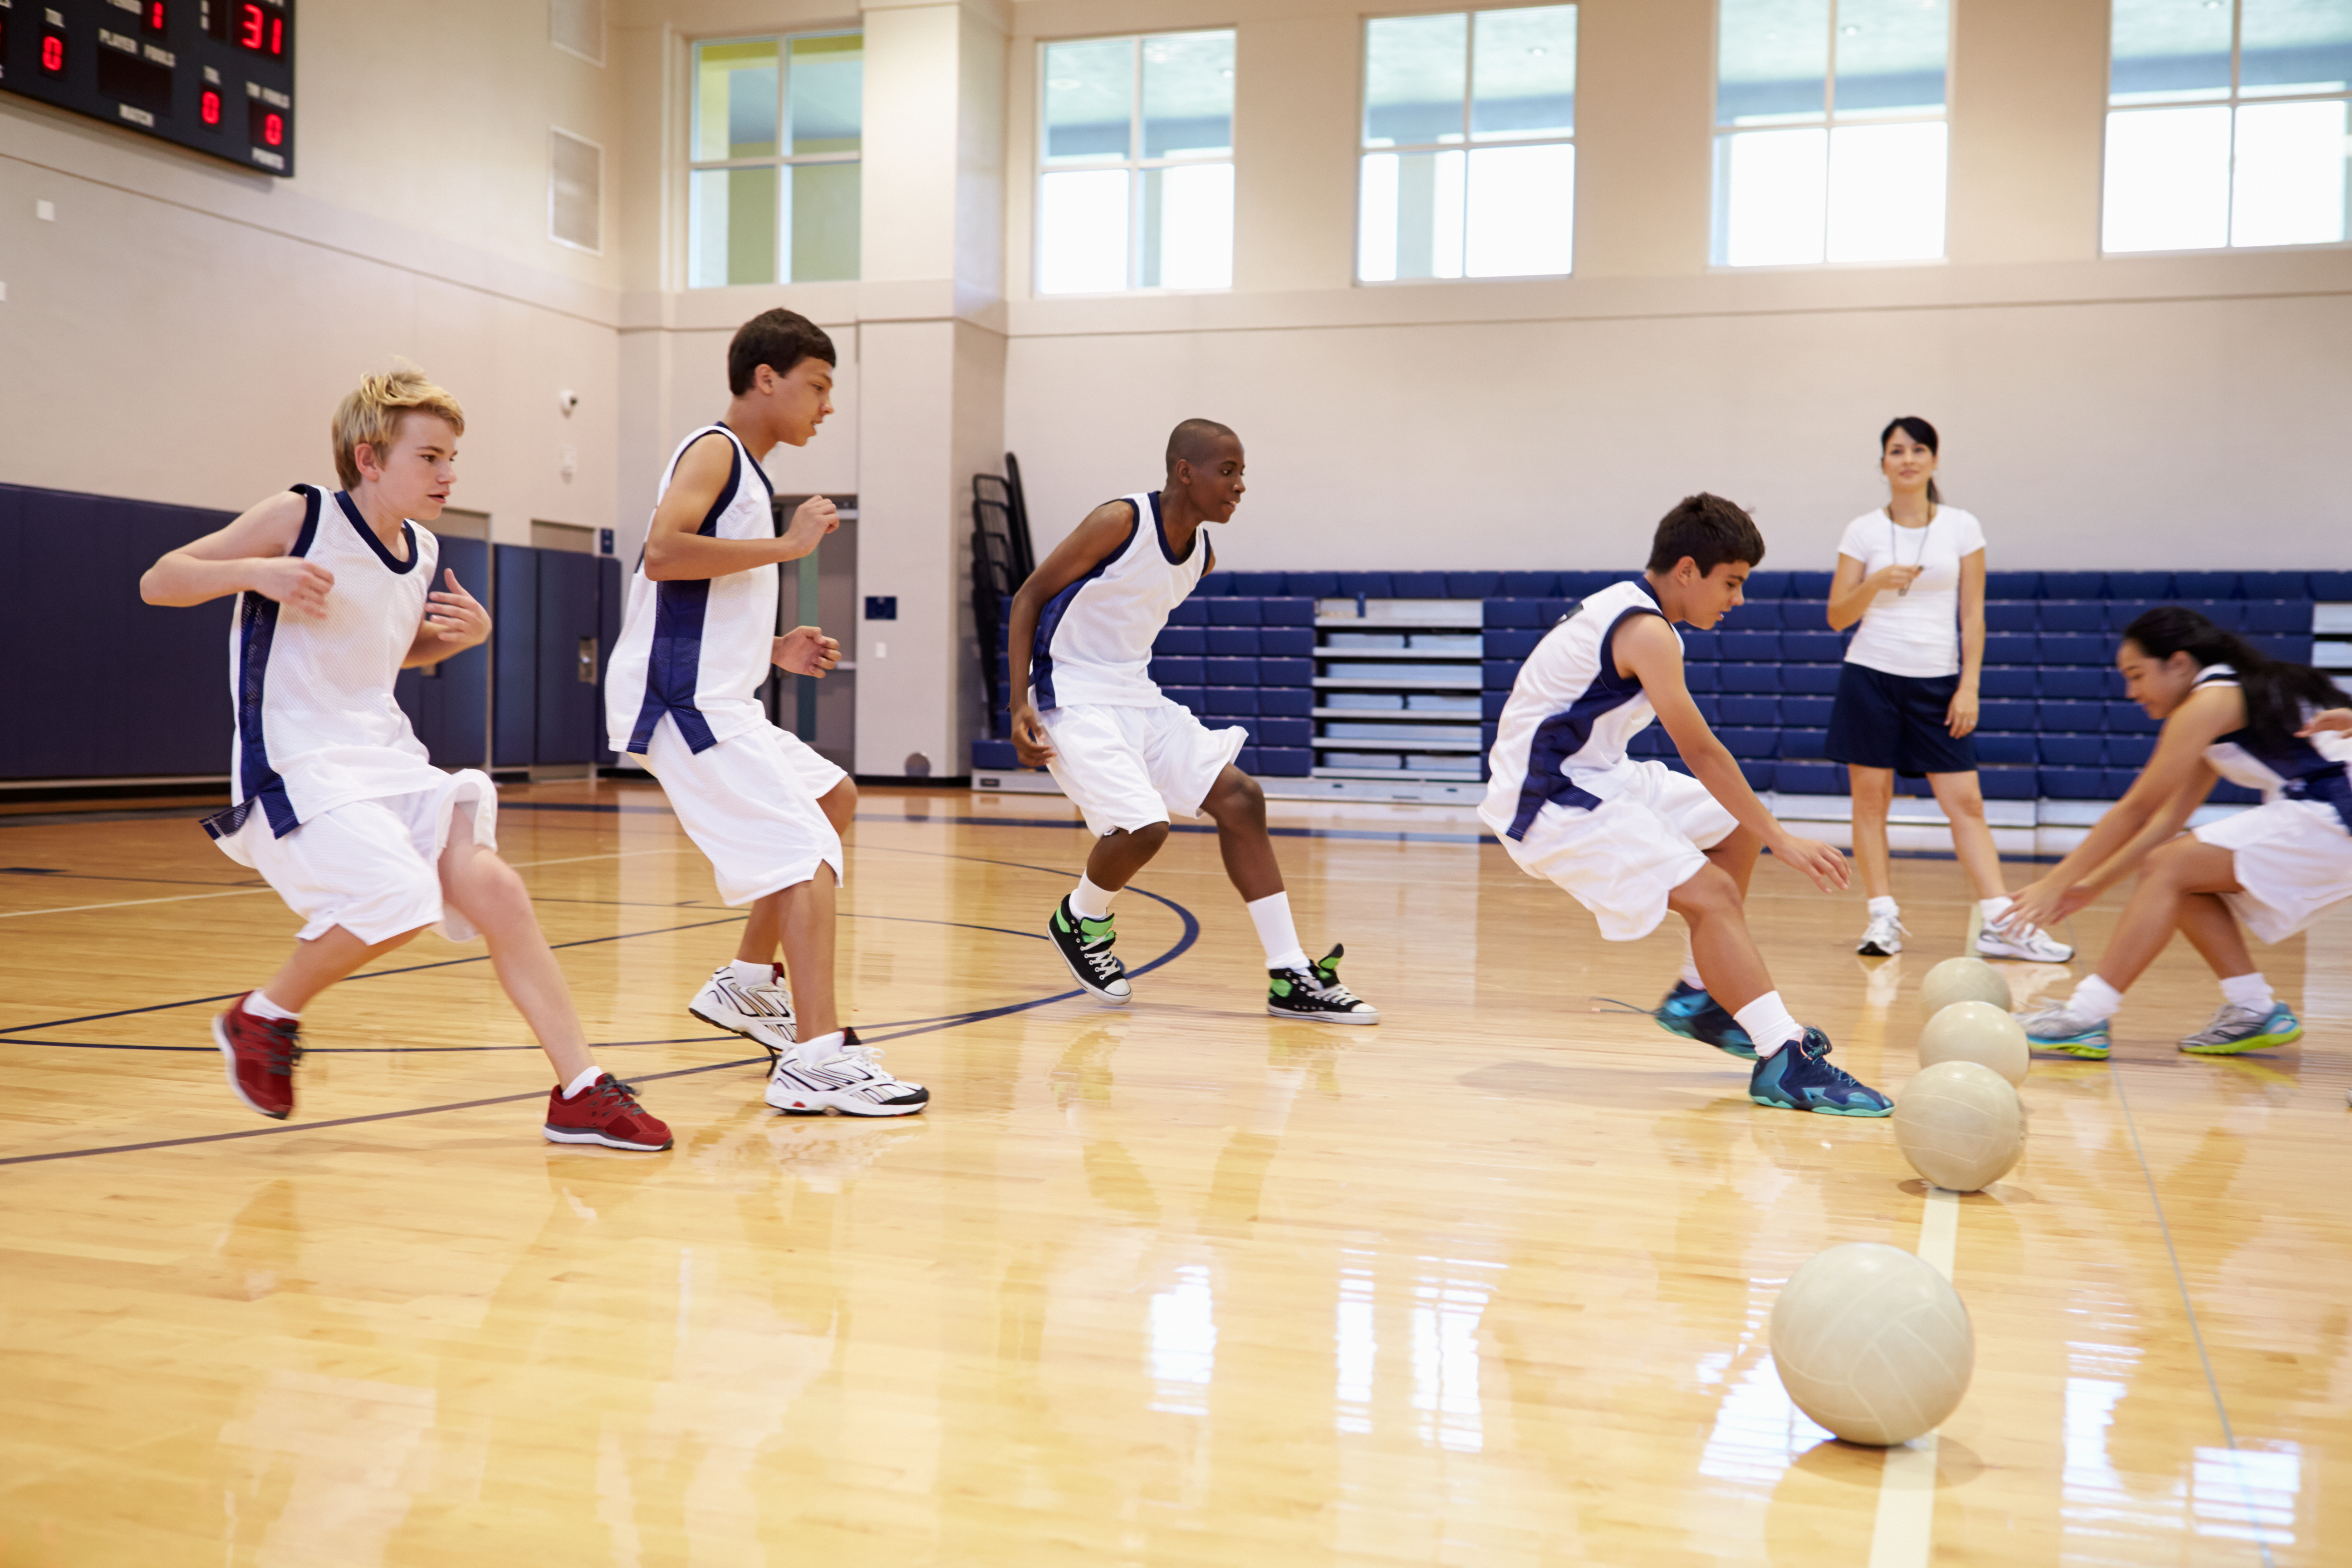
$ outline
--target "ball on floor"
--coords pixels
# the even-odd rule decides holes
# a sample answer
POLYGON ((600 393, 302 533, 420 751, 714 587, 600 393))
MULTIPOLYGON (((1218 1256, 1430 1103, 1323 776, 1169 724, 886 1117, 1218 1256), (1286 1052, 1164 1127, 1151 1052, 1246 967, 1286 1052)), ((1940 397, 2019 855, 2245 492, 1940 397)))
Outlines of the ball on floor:
POLYGON ((2022 1152, 2024 1131, 2023 1109, 2013 1087, 1993 1069, 1973 1061, 1948 1060, 1923 1069, 1898 1094, 1893 1118, 1896 1144, 1916 1171, 1931 1184, 1958 1192, 1977 1192, 2008 1173, 2022 1152))
POLYGON ((1777 1370, 1792 1401, 1812 1420, 1849 1442, 1884 1447, 1903 1443, 1934 1429, 1956 1409, 1969 1385, 1973 1367, 1973 1333, 1966 1309, 1951 1285, 1937 1270, 1908 1251, 1880 1243, 1850 1243, 1829 1248, 1801 1265, 1783 1289, 1769 1319, 1769 1342, 1777 1370))
POLYGON ((2005 976, 1980 959, 1964 956, 1947 959, 1934 966, 1922 983, 1920 999, 1924 1016, 1931 1016, 1954 1003, 1968 1000, 1983 1001, 2009 1012, 2013 1005, 2011 989, 2005 976))
POLYGON ((2023 1082, 2031 1061, 2030 1046, 2022 1024, 2004 1008, 1982 1001, 1959 1001, 1933 1013, 1920 1031, 1916 1045, 1918 1061, 1923 1068, 1951 1060, 1972 1061, 1991 1068, 2013 1086, 2023 1082))

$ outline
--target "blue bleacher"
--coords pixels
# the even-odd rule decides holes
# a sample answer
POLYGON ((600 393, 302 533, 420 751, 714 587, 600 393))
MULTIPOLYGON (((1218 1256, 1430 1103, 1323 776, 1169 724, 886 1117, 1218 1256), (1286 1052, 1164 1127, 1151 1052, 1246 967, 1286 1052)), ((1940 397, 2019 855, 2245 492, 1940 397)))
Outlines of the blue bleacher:
MULTIPOLYGON (((2113 662, 2116 640, 2135 617, 2159 605, 2186 604, 2282 658, 2309 660, 2313 602, 2352 602, 2352 572, 1990 572, 1977 753, 1988 798, 2095 801, 2115 798, 2147 759, 2159 726, 2127 699, 2113 662)), ((1316 600, 1336 596, 1480 601, 1484 629, 1482 717, 1489 742, 1520 663, 1580 598, 1638 573, 1584 570, 1555 572, 1219 572, 1208 574, 1156 641, 1150 672, 1171 697, 1211 721, 1249 728, 1243 765, 1270 776, 1304 776, 1314 767, 1316 600)), ((1802 794, 1844 793, 1845 769, 1822 757, 1847 636, 1827 627, 1828 573, 1769 570, 1750 574, 1743 605, 1712 631, 1683 630, 1686 677, 1696 701, 1758 787, 1802 794)), ((973 742, 974 767, 1013 767, 1007 713, 1000 706, 989 737, 973 742)), ((1644 732, 1637 752, 1678 763, 1670 741, 1655 727, 1644 732)), ((2252 800, 2252 793, 2223 784, 2215 801, 2252 800)), ((1000 630, 999 677, 1009 674, 1000 630)))

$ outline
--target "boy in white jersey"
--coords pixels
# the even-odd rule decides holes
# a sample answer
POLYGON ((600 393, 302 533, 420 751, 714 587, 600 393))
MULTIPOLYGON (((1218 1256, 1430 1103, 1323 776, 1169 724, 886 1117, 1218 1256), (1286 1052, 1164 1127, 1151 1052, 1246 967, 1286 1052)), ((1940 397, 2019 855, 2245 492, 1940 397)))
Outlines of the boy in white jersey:
POLYGON ((729 347, 730 403, 723 421, 690 433, 671 459, 635 576, 607 679, 607 722, 613 749, 636 754, 660 781, 682 826, 710 859, 723 900, 751 909, 735 960, 717 970, 688 1005, 697 1017, 761 1042, 773 1057, 765 1101, 790 1115, 903 1116, 926 1108, 928 1090, 894 1079, 839 1021, 835 992, 835 905, 845 863, 839 832, 855 812, 856 787, 844 773, 770 721, 758 694, 774 668, 820 678, 838 663, 838 643, 807 626, 778 637, 779 563, 805 557, 838 523, 834 504, 820 496, 803 503, 779 535, 761 459, 779 443, 803 447, 828 414, 836 352, 826 334, 797 313, 772 309, 740 327, 729 347))
POLYGON ((1213 818, 1227 873, 1244 900, 1267 956, 1270 1015, 1340 1024, 1374 1025, 1379 1012, 1338 982, 1341 945, 1311 963, 1298 938, 1268 832, 1261 787, 1232 763, 1247 737, 1240 726, 1213 731, 1161 692, 1147 673, 1152 646, 1171 611, 1214 565, 1202 523, 1229 521, 1244 491, 1243 445, 1226 426, 1193 418, 1177 426, 1165 450, 1165 487, 1100 505, 1040 564, 1013 597, 1010 624, 1013 742, 1024 764, 1047 767, 1097 837, 1083 877, 1048 919, 1048 933, 1078 984, 1096 996, 1123 1005, 1132 994, 1122 963, 1113 953, 1112 899, 1166 842, 1171 814, 1213 818))
POLYGON ((1690 946, 1682 977, 1656 1015, 1664 1027, 1754 1062, 1748 1095, 1763 1105, 1847 1116, 1887 1116, 1892 1101, 1827 1061, 1831 1043, 1820 1030, 1798 1026, 1774 987, 1745 920, 1744 900, 1759 852, 1766 847, 1825 889, 1847 885, 1846 862, 1835 847, 1793 835, 1766 811, 1687 692, 1677 621, 1706 630, 1742 602, 1742 584, 1765 553, 1761 536, 1748 514, 1719 496, 1687 497, 1659 523, 1644 576, 1596 592, 1545 637, 1520 669, 1501 720, 1481 816, 1526 872, 1555 881, 1596 914, 1604 940, 1634 941, 1652 932, 1671 909, 1687 922, 1690 946), (1664 726, 1696 778, 1626 756, 1630 740, 1654 719, 1664 726))
POLYGON ((451 573, 432 591, 438 543, 415 520, 437 520, 449 496, 463 414, 451 395, 412 369, 368 378, 337 409, 332 428, 340 491, 306 484, 264 500, 221 530, 163 555, 141 581, 146 603, 185 606, 238 594, 231 635, 234 807, 205 823, 226 854, 259 872, 305 921, 294 954, 262 988, 242 995, 213 1025, 233 1089, 252 1110, 280 1120, 291 1112, 300 1012, 325 987, 432 927, 454 942, 483 935, 499 978, 558 1072, 542 1130, 547 1140, 651 1151, 670 1147, 670 1131, 592 1061, 577 1015, 520 877, 495 854, 496 793, 485 773, 435 769, 392 695, 398 669, 438 662, 488 639, 490 619, 451 573))

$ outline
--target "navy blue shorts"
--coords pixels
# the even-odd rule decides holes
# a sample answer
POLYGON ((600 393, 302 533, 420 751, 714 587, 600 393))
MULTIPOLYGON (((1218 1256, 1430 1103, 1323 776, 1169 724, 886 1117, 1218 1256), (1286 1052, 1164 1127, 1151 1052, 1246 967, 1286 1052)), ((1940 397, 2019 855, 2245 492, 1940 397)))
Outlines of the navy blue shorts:
POLYGON ((1893 770, 1905 776, 1974 772, 1979 767, 1972 737, 1954 739, 1947 725, 1947 715, 1960 678, 1957 675, 1929 678, 1900 677, 1849 661, 1843 665, 1824 749, 1828 759, 1846 765, 1893 770))

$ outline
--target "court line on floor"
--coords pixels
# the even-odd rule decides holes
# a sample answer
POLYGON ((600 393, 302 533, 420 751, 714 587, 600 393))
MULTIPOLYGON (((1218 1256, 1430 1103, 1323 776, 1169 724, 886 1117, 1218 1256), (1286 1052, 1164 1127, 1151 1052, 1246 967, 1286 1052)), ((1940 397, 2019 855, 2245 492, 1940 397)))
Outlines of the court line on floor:
MULTIPOLYGON (((264 893, 274 891, 267 883, 257 887, 239 888, 218 893, 181 895, 65 907, 34 909, 0 912, 0 920, 98 910, 181 901, 188 901, 264 893)), ((595 855, 562 858, 525 862, 508 862, 510 868, 519 871, 550 866, 608 859, 685 853, 688 847, 680 846, 652 849, 608 852, 595 855)))
MULTIPOLYGON (((1926 1568, 1932 1557, 1938 1434, 1931 1431, 1909 1443, 1885 1450, 1880 1489, 1868 1562, 1869 1568, 1926 1568)), ((1954 1270, 1959 1208, 1958 1194, 1927 1184, 1916 1254, 1950 1281, 1954 1270)))
POLYGON ((2245 1518, 2252 1523, 2253 1540, 2264 1565, 2275 1564, 2271 1546, 2260 1520, 2259 1506, 2243 1469, 2239 1445, 2220 1387, 2158 1186, 2145 1152, 2128 1097, 2122 1063, 2112 1063, 2110 1074, 2137 1163, 2139 1166, 2189 1325, 2198 1359, 2216 1409, 2231 1473, 2240 1491, 2245 1518))
MULTIPOLYGON (((0 1028, 0 1045, 12 1043, 5 1037, 27 1031, 169 1010, 229 1000, 244 992, 193 998, 105 1013, 0 1028)), ((562 950, 659 934, 667 934, 740 922, 746 917, 740 915, 642 931, 616 933, 550 944, 552 950, 562 950)), ((346 976, 339 984, 489 962, 487 952, 390 969, 365 972, 346 976)))
MULTIPOLYGON (((114 1013, 0 1028, 0 1046, 37 1046, 65 1048, 206 1052, 217 1049, 214 1045, 166 1046, 109 1042, 72 1042, 14 1038, 23 1031, 185 1007, 229 1000, 242 993, 188 999, 114 1013)), ((539 1050, 539 1045, 514 1046, 334 1047, 304 1046, 305 1054, 399 1054, 467 1051, 539 1050)), ((1044 933, 955 921, 849 913, 838 918, 933 925, 980 931, 1043 942, 1051 940, 1044 933)), ((554 950, 740 922, 745 917, 734 916, 718 921, 551 944, 554 950)), ((486 953, 451 960, 354 974, 337 984, 412 973, 419 971, 489 962, 486 953)), ((688 1042, 657 1040, 603 1043, 610 1047, 688 1042)), ((693 1037, 697 1040, 721 1037, 693 1037)))
MULTIPOLYGON (((1447 833, 1277 826, 1270 824, 1266 830, 1271 837, 1382 843, 1501 844, 1492 832, 1447 833)), ((861 824, 940 825, 1063 829, 1084 828, 1082 818, 1020 818, 953 815, 934 816, 863 816, 856 819, 861 824)), ((520 802, 501 805, 500 810, 590 813, 669 814, 667 807, 599 803, 520 802)), ((1956 852, 1947 850, 1897 850, 1890 851, 1895 858, 1954 860, 1956 852)), ((1171 822, 1172 833, 1211 835, 1219 831, 1212 825, 1171 822)), ((2022 864, 2053 863, 2062 857, 2004 855, 2000 858, 2022 864)), ((1801 828, 1810 825, 1798 821, 1788 826, 1801 828)))
MULTIPOLYGON (((1308 827, 1268 825, 1269 836, 1366 841, 1469 844, 1497 841, 1491 833, 1437 833, 1308 827)), ((857 825, 965 826, 1084 830, 1083 818, 1022 818, 958 815, 921 816, 859 816, 857 825)), ((553 802, 518 802, 500 805, 500 811, 523 811, 672 815, 667 807, 603 803, 553 802)), ((1215 834, 1215 826, 1191 823, 1171 823, 1172 833, 1215 834)))
MULTIPOLYGON (((536 1091, 312 1122, 296 1123, 173 1139, 0 1158, 0 1167, 287 1134, 383 1121, 405 1119, 447 1111, 541 1100, 544 1091, 536 1091)), ((1086 995, 1084 991, 1071 990, 986 1009, 875 1026, 878 1032, 862 1043, 874 1045, 992 1020, 1086 995)), ((1129 885, 1131 890, 1172 910, 1181 921, 1181 931, 1172 947, 1128 973, 1139 976, 1159 969, 1184 955, 1197 942, 1202 929, 1195 915, 1171 898, 1129 885)), ((767 1059, 763 1057, 642 1075, 633 1081, 643 1083, 761 1064, 767 1059)), ((937 856, 945 858, 970 859, 1066 876, 1067 870, 966 856, 937 856)), ((589 939, 595 942, 620 940, 609 938, 589 939)), ((417 968, 444 967, 436 963, 417 968)))

